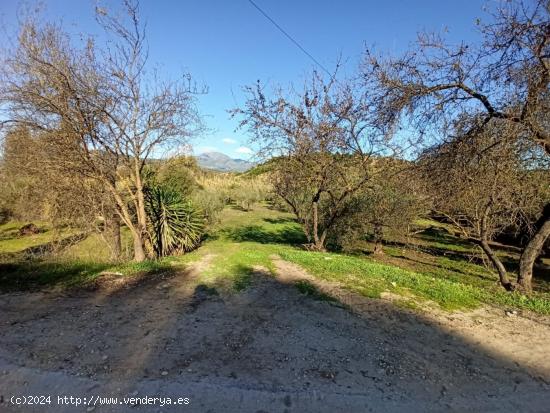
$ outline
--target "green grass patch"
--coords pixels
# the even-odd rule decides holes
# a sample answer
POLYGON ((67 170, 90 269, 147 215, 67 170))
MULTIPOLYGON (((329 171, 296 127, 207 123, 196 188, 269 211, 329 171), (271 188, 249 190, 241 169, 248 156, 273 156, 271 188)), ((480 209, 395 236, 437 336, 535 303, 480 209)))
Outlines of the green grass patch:
POLYGON ((218 239, 209 242, 202 248, 209 253, 214 255, 207 268, 203 271, 202 276, 203 281, 224 288, 240 291, 246 288, 252 283, 253 279, 252 275, 255 267, 261 267, 265 269, 270 273, 274 273, 274 267, 269 257, 273 252, 273 248, 267 245, 258 244, 250 242, 238 243, 228 241, 224 239, 218 239))
POLYGON ((252 278, 253 270, 251 267, 244 266, 240 267, 237 267, 235 272, 234 285, 234 289, 237 291, 242 291, 252 285, 253 280, 252 278))
POLYGON ((449 310, 464 308, 475 308, 478 304, 473 287, 408 271, 395 267, 377 263, 370 260, 346 255, 325 253, 317 253, 295 250, 280 251, 281 258, 296 263, 317 276, 328 281, 339 282, 347 288, 368 297, 378 298, 383 291, 388 291, 404 295, 409 294, 436 302, 442 307, 449 310))
MULTIPOLYGON (((92 262, 110 262, 111 252, 109 246, 103 237, 97 233, 92 233, 83 240, 77 243, 71 245, 64 249, 60 254, 60 256, 68 260, 82 260, 92 262)), ((132 257, 132 240, 130 232, 127 228, 123 227, 121 230, 121 239, 122 249, 121 260, 130 260, 132 257)))
MULTIPOLYGON (((528 310, 543 314, 550 314, 550 293, 536 293, 529 297, 516 293, 508 293, 498 286, 496 276, 474 260, 470 261, 473 246, 453 236, 446 224, 439 225, 433 221, 416 223, 428 229, 416 237, 417 247, 397 243, 383 247, 388 255, 382 258, 332 253, 320 253, 305 251, 298 246, 305 241, 300 228, 291 215, 257 205, 250 212, 227 207, 221 214, 221 222, 212 229, 209 237, 202 247, 188 254, 138 263, 129 262, 118 264, 107 263, 105 259, 106 251, 96 234, 70 247, 60 258, 34 261, 14 260, 0 264, 0 289, 7 290, 79 285, 93 280, 103 271, 120 273, 124 276, 131 276, 184 270, 190 263, 209 256, 208 264, 201 268, 200 283, 209 287, 229 291, 242 291, 254 284, 254 271, 260 267, 270 273, 276 272, 271 257, 276 254, 285 260, 297 264, 314 276, 327 281, 340 283, 343 287, 368 297, 377 298, 385 291, 404 296, 395 304, 414 309, 427 300, 449 310, 474 308, 483 304, 528 310), (386 259, 383 264, 378 259, 386 259)), ((323 301, 333 299, 316 290, 312 283, 300 282, 295 285, 301 293, 323 301)), ((0 242, 13 242, 21 223, 0 225, 0 242)))
MULTIPOLYGON (((217 255, 205 275, 214 283, 224 282, 238 290, 246 288, 251 281, 250 276, 255 265, 260 265, 274 272, 270 256, 276 254, 285 260, 295 263, 320 279, 341 283, 344 287, 368 297, 379 298, 382 292, 387 291, 409 297, 402 304, 408 307, 417 308, 416 301, 429 300, 448 310, 469 309, 485 304, 492 304, 529 310, 550 315, 550 297, 545 294, 536 294, 531 297, 508 293, 500 289, 493 274, 483 267, 464 259, 461 254, 446 256, 433 256, 436 265, 411 262, 413 270, 380 263, 366 257, 332 253, 318 253, 302 250, 280 234, 290 231, 300 231, 299 227, 290 214, 282 213, 257 206, 253 211, 247 212, 230 209, 224 211, 221 222, 212 241, 207 242, 203 248, 217 255)), ((461 252, 471 251, 471 245, 449 235, 443 225, 440 239, 436 237, 435 247, 445 247, 448 251, 461 252)), ((389 246, 384 249, 393 256, 402 256, 403 247, 389 246)), ((306 291, 308 287, 303 285, 299 287, 306 291)), ((428 226, 433 227, 431 220, 428 226)))
POLYGON ((352 291, 357 292, 368 297, 378 298, 383 291, 387 291, 407 296, 412 296, 432 301, 438 304, 446 310, 468 309, 475 308, 482 304, 495 304, 528 310, 543 314, 550 314, 550 297, 545 294, 535 294, 529 297, 516 293, 509 293, 496 287, 490 288, 466 284, 455 280, 438 278, 382 264, 363 258, 338 254, 318 253, 289 249, 279 250, 279 255, 284 259, 298 264, 314 275, 326 280, 340 283, 352 291))

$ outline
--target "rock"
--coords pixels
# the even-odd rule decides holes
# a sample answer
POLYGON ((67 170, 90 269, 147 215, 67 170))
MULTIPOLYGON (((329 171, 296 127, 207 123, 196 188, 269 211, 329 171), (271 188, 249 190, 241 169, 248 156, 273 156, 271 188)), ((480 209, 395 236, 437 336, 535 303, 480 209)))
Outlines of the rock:
POLYGON ((168 375, 168 372, 164 370, 164 371, 161 372, 161 375, 164 376, 168 375))
POLYGON ((518 312, 515 310, 506 310, 505 312, 506 316, 511 317, 517 316, 518 312))

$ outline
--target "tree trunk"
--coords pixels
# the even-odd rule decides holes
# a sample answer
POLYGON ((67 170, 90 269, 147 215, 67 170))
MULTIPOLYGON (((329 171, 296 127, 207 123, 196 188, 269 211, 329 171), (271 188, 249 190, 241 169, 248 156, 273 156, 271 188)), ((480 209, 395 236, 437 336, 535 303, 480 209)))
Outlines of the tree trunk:
POLYGON ((318 205, 317 201, 314 201, 312 206, 313 210, 313 240, 316 248, 319 243, 318 228, 318 205))
POLYGON ((328 231, 324 230, 321 235, 318 239, 315 244, 315 249, 316 251, 325 252, 326 250, 325 246, 325 242, 327 234, 327 232, 328 231))
POLYGON ((512 283, 509 281, 506 270, 504 266, 498 257, 494 252, 486 239, 482 238, 479 244, 486 255, 497 270, 499 277, 500 282, 503 287, 508 291, 513 291, 514 287, 512 283))
POLYGON ((524 249, 520 259, 520 267, 517 282, 522 290, 528 293, 532 292, 532 280, 533 266, 543 247, 546 240, 550 235, 550 203, 545 205, 541 218, 536 222, 536 232, 524 249))
POLYGON ((115 260, 119 259, 121 255, 122 250, 121 239, 121 233, 120 231, 121 227, 120 220, 117 214, 113 213, 112 215, 107 215, 105 219, 105 227, 107 240, 111 251, 111 258, 115 260))
POLYGON ((383 228, 381 224, 379 223, 375 223, 374 226, 373 236, 374 240, 374 247, 373 254, 376 255, 383 255, 384 253, 382 246, 383 234, 383 228))
POLYGON ((133 217, 129 210, 127 205, 121 195, 117 190, 115 185, 111 182, 105 179, 104 182, 114 198, 117 208, 117 213, 120 218, 132 233, 134 250, 134 261, 139 262, 144 261, 146 257, 145 243, 145 239, 144 235, 145 231, 145 222, 142 227, 140 223, 145 221, 145 213, 143 192, 141 190, 141 208, 139 202, 134 202, 136 209, 136 213, 138 220, 137 226, 134 221, 133 217), (141 220, 140 216, 144 217, 141 220))
POLYGON ((312 246, 315 251, 325 251, 324 243, 326 235, 326 230, 320 238, 319 235, 319 230, 318 207, 318 201, 319 197, 317 196, 313 199, 312 205, 313 215, 312 220, 313 244, 312 246))
MULTIPOLYGON (((146 258, 152 256, 153 252, 151 243, 148 243, 149 240, 147 232, 147 217, 145 209, 145 200, 141 178, 138 174, 140 172, 136 167, 136 199, 137 197, 136 208, 137 222, 136 229, 138 234, 139 244, 138 250, 135 249, 134 256, 135 261, 142 261, 146 258), (144 257, 139 260, 138 257, 144 257)), ((134 248, 136 248, 137 241, 134 237, 134 248)))
POLYGON ((513 284, 508 279, 505 267, 489 245, 488 238, 489 229, 488 226, 489 215, 493 205, 493 201, 492 197, 490 203, 485 207, 484 212, 481 218, 479 231, 480 239, 479 243, 482 249, 497 270, 501 285, 508 291, 512 291, 514 288, 513 284))
POLYGON ((142 234, 136 233, 132 233, 133 237, 134 261, 139 262, 145 261, 146 257, 145 250, 143 241, 142 234))

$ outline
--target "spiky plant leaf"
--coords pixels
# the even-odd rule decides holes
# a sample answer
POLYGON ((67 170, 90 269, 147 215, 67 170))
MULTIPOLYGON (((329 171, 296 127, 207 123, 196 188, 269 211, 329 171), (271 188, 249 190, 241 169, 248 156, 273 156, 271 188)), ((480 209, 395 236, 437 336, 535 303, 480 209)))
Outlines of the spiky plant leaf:
POLYGON ((159 186, 155 186, 146 190, 147 211, 150 233, 154 251, 157 256, 164 256, 186 252, 195 249, 199 244, 204 231, 204 220, 202 216, 190 202, 184 200, 180 194, 175 190, 159 186))

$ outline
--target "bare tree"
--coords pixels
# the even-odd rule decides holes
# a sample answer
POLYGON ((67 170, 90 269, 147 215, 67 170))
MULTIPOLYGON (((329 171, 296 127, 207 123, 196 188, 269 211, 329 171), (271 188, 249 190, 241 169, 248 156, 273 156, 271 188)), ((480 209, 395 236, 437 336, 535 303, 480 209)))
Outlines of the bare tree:
POLYGON ((145 259, 149 252, 143 174, 147 160, 159 150, 169 145, 177 145, 187 141, 199 124, 189 77, 184 77, 178 81, 161 81, 155 74, 146 70, 148 53, 146 45, 144 26, 139 19, 137 2, 124 1, 125 18, 111 15, 103 8, 96 8, 97 20, 111 40, 101 50, 90 37, 82 48, 77 48, 59 25, 51 24, 41 25, 30 19, 21 26, 18 47, 5 58, 0 98, 7 107, 10 121, 26 125, 34 129, 51 132, 52 143, 58 148, 58 161, 66 169, 97 181, 109 191, 116 204, 116 213, 131 232, 134 243, 134 260, 139 261, 145 259))
POLYGON ((505 267, 493 248, 492 242, 496 236, 512 229, 519 230, 530 224, 529 219, 533 212, 540 209, 542 181, 538 177, 539 171, 533 168, 532 152, 536 149, 531 141, 516 139, 517 128, 504 125, 498 122, 491 121, 482 132, 471 132, 478 129, 472 126, 470 119, 465 119, 457 128, 457 135, 450 141, 426 151, 421 158, 420 163, 421 168, 426 174, 434 200, 434 211, 447 218, 459 231, 465 237, 479 246, 497 271, 501 285, 508 291, 514 290, 515 286, 510 280, 505 267))
POLYGON ((293 90, 287 93, 278 87, 271 98, 266 96, 260 83, 245 89, 248 99, 243 107, 232 111, 233 115, 242 117, 241 127, 247 127, 252 136, 252 141, 258 148, 260 158, 278 157, 273 163, 273 189, 288 205, 298 219, 309 242, 308 246, 315 250, 324 250, 327 236, 339 219, 348 212, 348 200, 368 184, 372 171, 367 167, 374 157, 384 153, 389 154, 389 146, 373 122, 366 95, 358 95, 356 86, 349 82, 336 81, 334 76, 325 81, 318 73, 314 72, 310 80, 306 82, 301 93, 293 90))
POLYGON ((119 219, 115 215, 115 205, 112 196, 95 179, 83 178, 80 174, 65 170, 58 161, 57 145, 52 145, 52 140, 48 133, 33 133, 27 128, 19 126, 9 130, 4 137, 0 167, 3 177, 0 203, 10 210, 12 216, 22 220, 48 220, 56 229, 68 226, 85 232, 98 231, 105 239, 111 250, 113 259, 119 258, 121 251, 121 244, 119 219))
MULTIPOLYGON (((482 130, 492 120, 515 125, 518 139, 528 139, 537 144, 549 157, 550 153, 550 97, 549 93, 550 71, 550 3, 546 0, 503 1, 493 14, 490 24, 477 23, 484 41, 479 45, 461 44, 457 46, 447 45, 440 35, 420 35, 417 47, 397 58, 381 58, 370 52, 366 51, 363 69, 366 83, 374 82, 381 85, 378 104, 379 113, 385 114, 386 124, 410 123, 419 133, 419 137, 432 142, 431 138, 446 135, 464 114, 481 117, 483 121, 474 125, 482 130)), ((550 232, 550 216, 543 214, 542 223, 522 254, 518 284, 527 291, 531 290, 532 266, 550 232)))

